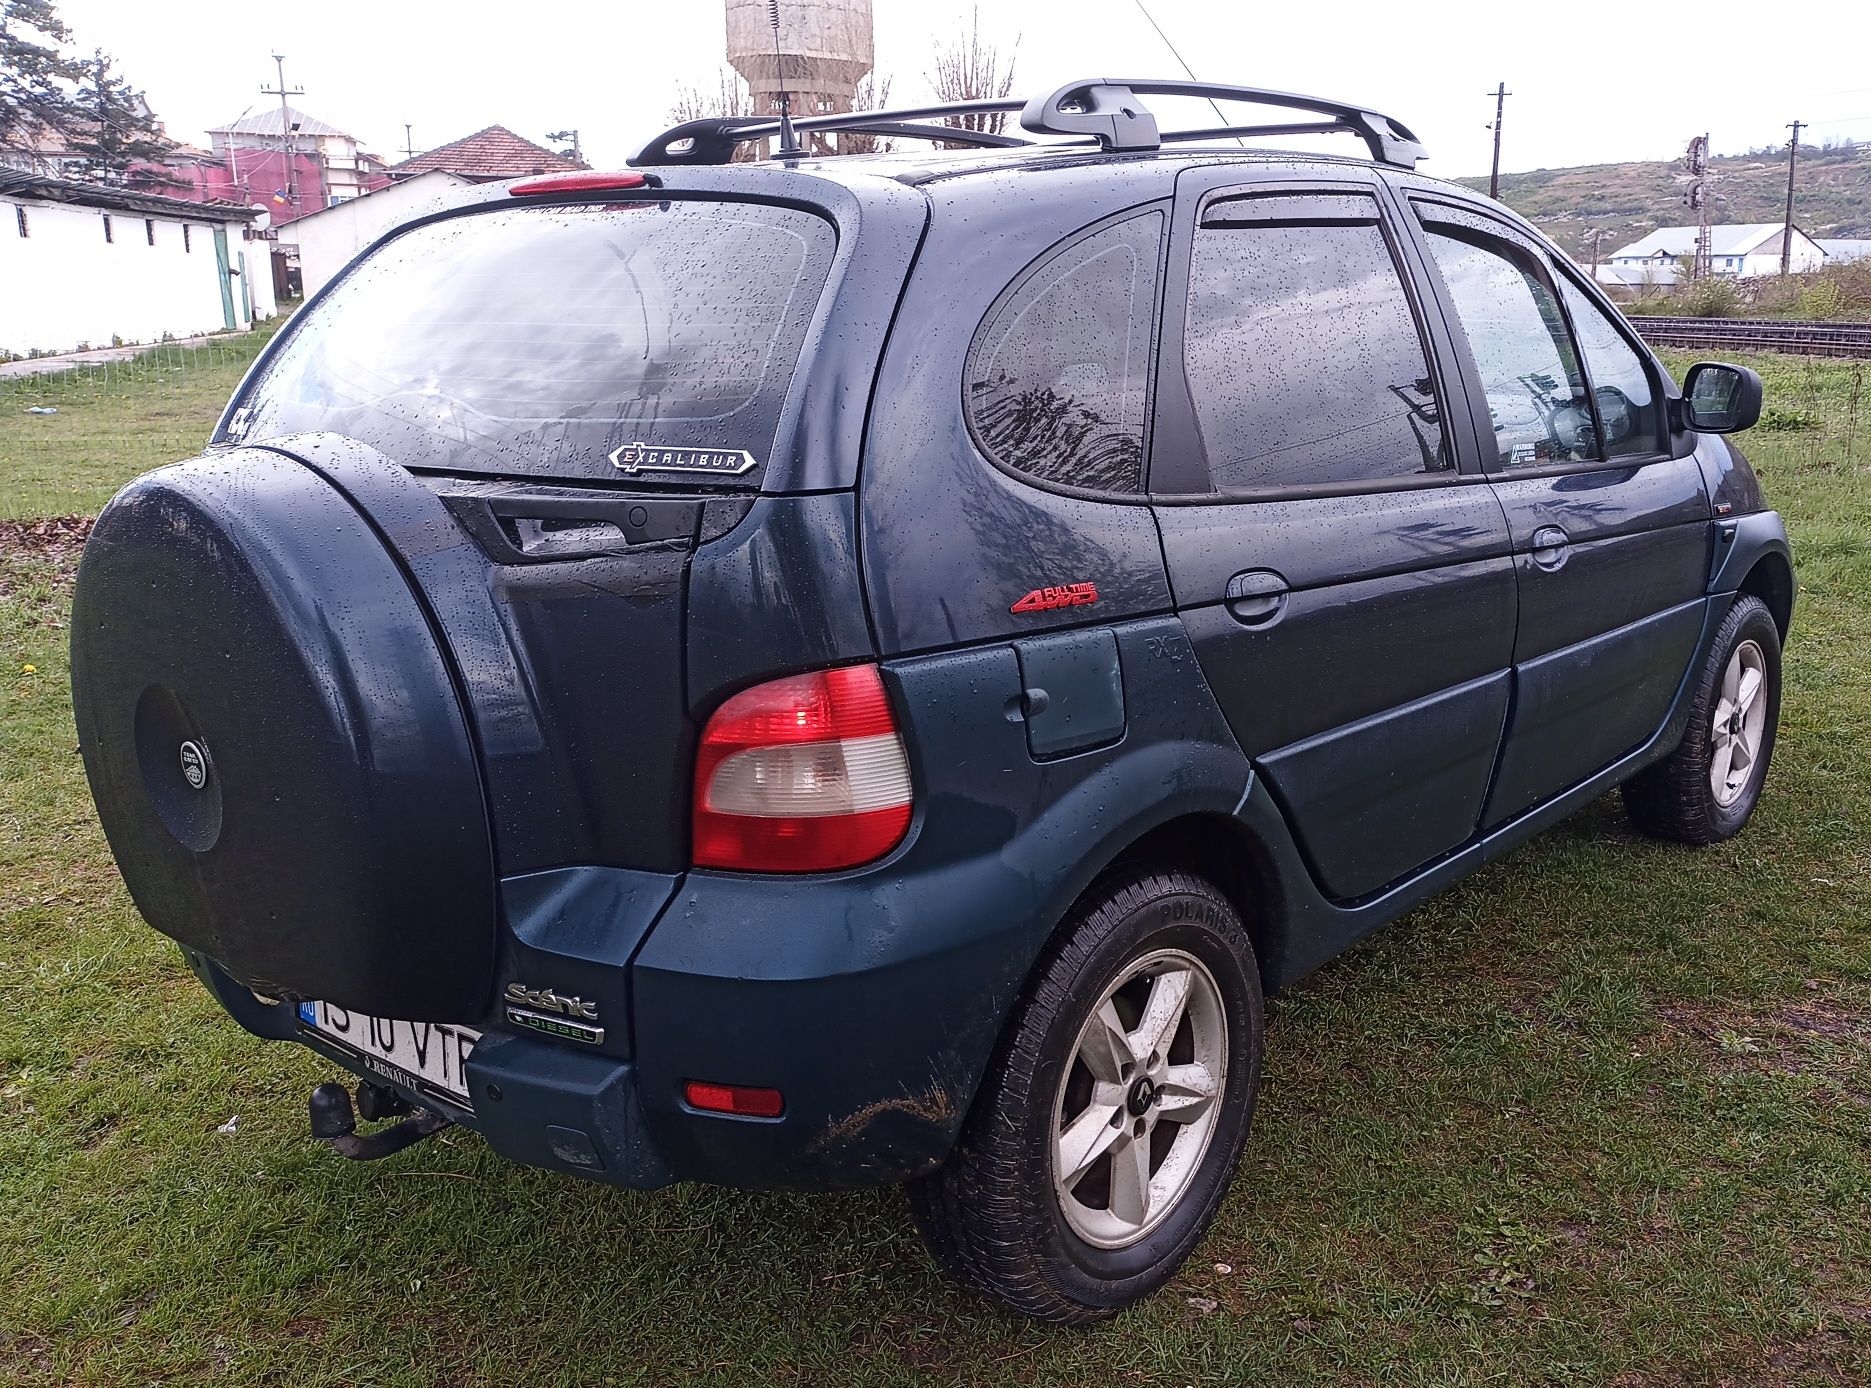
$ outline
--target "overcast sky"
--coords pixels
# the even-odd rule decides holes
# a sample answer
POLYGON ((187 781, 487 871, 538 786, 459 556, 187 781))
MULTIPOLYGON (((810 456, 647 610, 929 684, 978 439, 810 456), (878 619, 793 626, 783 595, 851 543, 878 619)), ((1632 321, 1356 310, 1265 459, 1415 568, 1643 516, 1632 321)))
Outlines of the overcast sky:
MULTIPOLYGON (((1432 154, 1423 171, 1447 177, 1487 172, 1494 83, 1508 84, 1504 170, 1678 156, 1690 135, 1707 130, 1718 153, 1786 140, 1788 120, 1812 121, 1809 138, 1871 138, 1871 2, 1815 0, 1803 5, 1703 0, 1687 6, 1472 3, 1414 6, 1347 1, 1261 5, 1239 0, 1144 0, 1199 78, 1305 91, 1369 104, 1412 126, 1432 154)), ((499 122, 530 138, 576 126, 592 163, 616 166, 662 126, 679 86, 713 86, 726 57, 720 0, 627 0, 611 5, 473 0, 324 0, 296 6, 177 7, 140 0, 60 0, 59 8, 81 46, 112 51, 131 84, 142 87, 173 137, 204 144, 206 129, 277 98, 260 95, 275 79, 270 53, 283 52, 296 107, 353 134, 383 156, 399 158, 407 120, 419 151, 499 122)), ((1017 54, 1019 94, 1085 75, 1175 77, 1181 70, 1133 0, 1001 0, 978 7, 984 35, 1017 54)), ((893 77, 893 105, 928 97, 932 51, 967 24, 973 6, 964 0, 874 0, 877 67, 893 77)))

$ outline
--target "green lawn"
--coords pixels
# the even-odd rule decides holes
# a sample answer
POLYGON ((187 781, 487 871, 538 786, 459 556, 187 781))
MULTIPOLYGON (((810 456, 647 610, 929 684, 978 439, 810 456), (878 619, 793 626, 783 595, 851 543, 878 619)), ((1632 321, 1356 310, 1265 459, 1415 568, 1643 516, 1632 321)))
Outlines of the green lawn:
MULTIPOLYGON (((1802 586, 1778 752, 1761 815, 1737 842, 1696 852, 1635 838, 1613 796, 1450 892, 1276 1001, 1258 1132, 1216 1229, 1170 1291, 1114 1324, 1084 1333, 1035 1328, 948 1288, 928 1264, 894 1191, 807 1197, 688 1188, 633 1194, 505 1165, 459 1130, 376 1165, 338 1161, 306 1136, 305 1095, 330 1067, 296 1048, 253 1041, 222 1016, 129 903, 93 819, 69 718, 65 625, 73 557, 52 532, 0 531, 0 1383, 558 1384, 826 1382, 1710 1385, 1871 1384, 1871 398, 1846 455, 1853 363, 1769 362, 1771 405, 1822 426, 1758 431, 1744 441, 1795 533, 1802 586)), ((92 512, 122 479, 197 447, 241 366, 230 358, 122 392, 70 390, 58 416, 31 416, 0 386, 0 517, 92 512)))

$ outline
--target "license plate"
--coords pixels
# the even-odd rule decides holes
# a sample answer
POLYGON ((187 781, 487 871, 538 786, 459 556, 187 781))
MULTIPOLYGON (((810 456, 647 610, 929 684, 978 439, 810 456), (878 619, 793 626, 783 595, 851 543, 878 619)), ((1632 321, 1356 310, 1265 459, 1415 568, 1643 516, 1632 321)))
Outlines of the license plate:
POLYGON ((380 1018, 320 1002, 299 1003, 299 1018, 304 1027, 352 1052, 366 1070, 409 1088, 433 1090, 471 1109, 464 1065, 481 1032, 463 1026, 380 1018))

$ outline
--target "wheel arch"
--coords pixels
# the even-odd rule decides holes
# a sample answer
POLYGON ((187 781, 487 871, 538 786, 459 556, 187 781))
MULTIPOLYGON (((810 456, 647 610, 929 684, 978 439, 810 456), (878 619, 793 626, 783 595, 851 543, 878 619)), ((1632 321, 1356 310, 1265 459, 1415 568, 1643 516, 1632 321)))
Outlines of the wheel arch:
MULTIPOLYGON (((1267 992, 1274 988, 1274 964, 1285 952, 1284 914, 1279 908, 1282 890, 1271 854, 1237 818, 1217 812, 1193 812, 1174 817, 1145 831, 1118 850, 1080 899, 1088 896, 1111 871, 1143 866, 1182 870, 1214 884, 1240 916, 1255 952, 1256 969, 1267 992)), ((1059 926, 1073 914, 1069 909, 1059 926)))
POLYGON ((1770 550, 1760 555, 1742 578, 1736 590, 1737 594, 1757 597, 1768 607, 1783 643, 1789 634, 1795 591, 1795 581, 1791 565, 1785 553, 1770 550))
POLYGON ((1797 591, 1791 551, 1783 519, 1773 511, 1759 511, 1717 524, 1715 554, 1708 591, 1712 595, 1747 595, 1757 597, 1769 607, 1783 643, 1789 632, 1797 591))

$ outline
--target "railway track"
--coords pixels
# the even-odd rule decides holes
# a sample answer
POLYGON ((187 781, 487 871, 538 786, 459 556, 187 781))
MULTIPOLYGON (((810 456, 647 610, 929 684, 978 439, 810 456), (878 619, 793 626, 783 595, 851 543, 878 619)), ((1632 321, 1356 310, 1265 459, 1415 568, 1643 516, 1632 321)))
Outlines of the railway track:
POLYGON ((1871 358, 1871 323, 1840 323, 1792 320, 1714 319, 1650 316, 1631 316, 1629 321, 1645 339, 1653 345, 1701 349, 1729 349, 1739 351, 1765 351, 1828 356, 1871 358))

